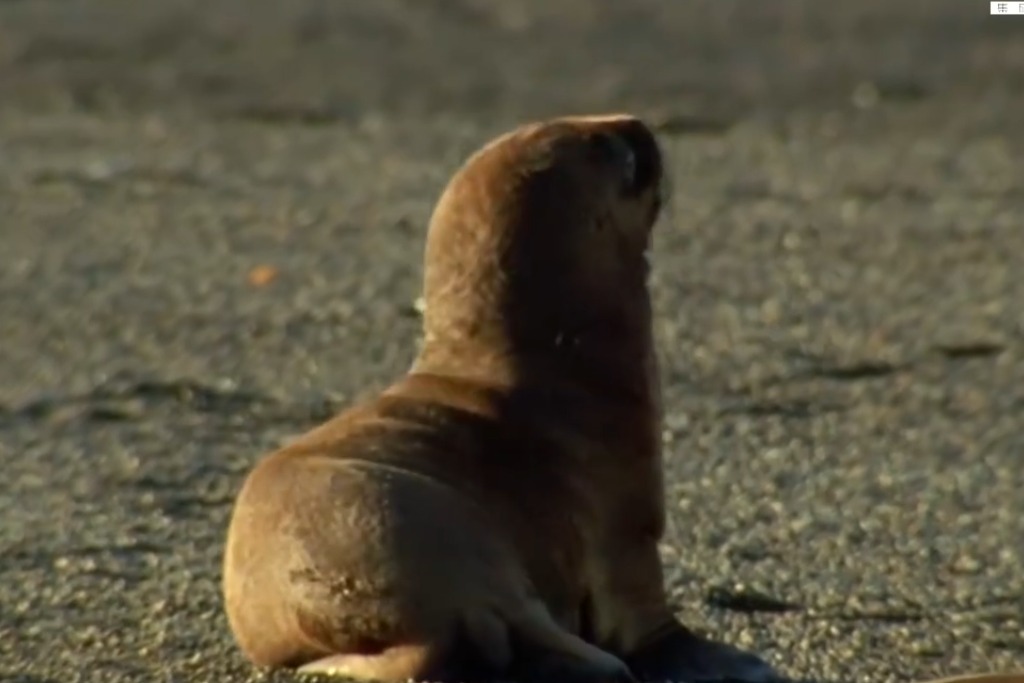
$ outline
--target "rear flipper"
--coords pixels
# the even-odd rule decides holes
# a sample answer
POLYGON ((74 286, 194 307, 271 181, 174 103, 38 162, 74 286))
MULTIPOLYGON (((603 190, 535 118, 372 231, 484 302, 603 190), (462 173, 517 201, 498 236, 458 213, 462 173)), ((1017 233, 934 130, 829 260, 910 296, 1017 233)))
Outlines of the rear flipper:
POLYGON ((636 680, 625 664, 618 660, 606 661, 596 658, 583 658, 556 651, 535 649, 533 645, 517 649, 518 656, 510 670, 508 678, 525 683, 636 683, 636 680))
POLYGON ((404 683, 409 680, 441 683, 485 682, 502 680, 501 675, 507 671, 511 660, 511 655, 507 626, 492 612, 482 611, 464 619, 447 637, 440 637, 434 642, 391 646, 376 653, 347 653, 331 655, 299 667, 299 673, 323 674, 365 681, 404 683))
POLYGON ((530 602, 519 614, 518 618, 509 624, 514 657, 509 673, 513 679, 526 683, 635 683, 635 678, 627 665, 618 658, 566 631, 553 620, 545 607, 538 602, 530 602))
POLYGON ((428 671, 432 655, 429 646, 412 645, 408 646, 395 646, 374 654, 361 654, 353 653, 332 655, 309 663, 299 667, 298 672, 308 674, 323 674, 361 680, 388 681, 404 681, 411 677, 419 678, 419 673, 428 671))
POLYGON ((636 683, 626 664, 616 657, 586 642, 561 628, 540 603, 532 602, 524 606, 511 621, 505 622, 494 613, 481 613, 465 619, 451 647, 435 645, 396 645, 375 654, 353 653, 332 655, 301 666, 298 672, 324 674, 354 679, 403 683, 408 680, 453 683, 500 681, 514 680, 520 683, 636 683))
POLYGON ((781 683, 786 680, 761 658, 727 644, 706 639, 694 633, 678 622, 674 623, 628 656, 626 661, 639 680, 651 682, 720 683, 781 683))

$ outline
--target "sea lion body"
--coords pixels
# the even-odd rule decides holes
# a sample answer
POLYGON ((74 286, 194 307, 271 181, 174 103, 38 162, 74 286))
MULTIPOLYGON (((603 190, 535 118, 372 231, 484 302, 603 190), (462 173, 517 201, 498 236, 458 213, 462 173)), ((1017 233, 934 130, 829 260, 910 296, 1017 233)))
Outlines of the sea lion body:
POLYGON ((658 375, 651 326, 645 254, 661 201, 661 156, 653 136, 644 124, 630 116, 564 118, 522 127, 484 146, 456 174, 434 210, 426 247, 424 342, 410 373, 380 395, 351 408, 260 462, 247 477, 234 508, 224 559, 224 595, 229 622, 242 651, 255 663, 337 673, 363 679, 585 681, 648 679, 770 681, 776 674, 755 656, 697 637, 676 621, 666 601, 657 544, 664 528, 658 375))
MULTIPOLYGON (((589 593, 587 574, 596 571, 592 534, 604 513, 593 482, 579 478, 580 463, 568 461, 584 451, 593 457, 616 441, 616 435, 583 451, 561 447, 561 441, 576 437, 559 432, 527 405, 530 396, 513 396, 442 377, 412 375, 335 424, 329 424, 264 461, 245 485, 237 505, 247 512, 235 528, 260 530, 258 545, 234 534, 232 571, 246 574, 254 584, 268 587, 237 601, 233 624, 243 646, 262 665, 301 665, 339 652, 371 650, 374 643, 427 643, 421 677, 444 674, 446 656, 460 658, 459 666, 498 673, 512 661, 512 629, 539 630, 538 637, 566 640, 562 646, 601 660, 601 653, 562 635, 579 632, 581 606, 589 593), (289 606, 280 619, 268 619, 282 604, 289 606), (317 634, 308 640, 295 638, 298 633, 317 634), (479 653, 468 658, 458 651, 479 653)), ((552 410, 586 415, 592 399, 571 394, 541 398, 552 410)), ((606 666, 613 674, 620 663, 609 656, 606 666)))

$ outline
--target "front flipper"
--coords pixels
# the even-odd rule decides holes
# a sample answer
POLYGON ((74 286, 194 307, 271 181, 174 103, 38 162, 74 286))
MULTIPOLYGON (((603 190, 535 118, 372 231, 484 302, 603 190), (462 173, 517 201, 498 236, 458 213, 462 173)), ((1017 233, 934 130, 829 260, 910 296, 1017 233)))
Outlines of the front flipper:
POLYGON ((781 683, 786 680, 766 662, 757 656, 727 644, 706 639, 694 633, 678 622, 674 622, 628 655, 625 660, 639 681, 653 683, 781 683))

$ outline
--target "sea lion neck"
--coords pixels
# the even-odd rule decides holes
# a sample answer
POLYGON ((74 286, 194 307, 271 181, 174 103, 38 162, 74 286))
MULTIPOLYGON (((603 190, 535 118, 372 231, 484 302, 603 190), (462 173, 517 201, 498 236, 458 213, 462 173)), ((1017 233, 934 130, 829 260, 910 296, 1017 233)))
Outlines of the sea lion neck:
POLYGON ((649 370, 654 360, 653 344, 647 332, 640 330, 628 335, 609 328, 577 329, 538 335, 526 344, 496 327, 475 327, 471 329, 450 328, 439 334, 426 334, 411 372, 445 376, 502 389, 556 386, 593 390, 617 400, 649 400, 657 389, 649 370))
POLYGON ((523 245, 473 244, 496 239, 495 230, 462 230, 449 224, 428 239, 424 293, 423 343, 412 371, 463 379, 501 388, 563 385, 599 390, 601 394, 619 398, 630 397, 648 399, 654 390, 647 372, 653 353, 650 298, 646 287, 646 264, 640 265, 634 276, 595 289, 593 284, 573 277, 557 257, 528 259, 523 245))

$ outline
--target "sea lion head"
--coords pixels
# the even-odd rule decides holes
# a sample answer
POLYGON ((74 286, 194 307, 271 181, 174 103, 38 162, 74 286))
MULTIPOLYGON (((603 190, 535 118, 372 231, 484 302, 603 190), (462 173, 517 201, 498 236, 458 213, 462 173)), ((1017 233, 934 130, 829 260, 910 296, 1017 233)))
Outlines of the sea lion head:
POLYGON ((451 179, 434 210, 427 237, 424 279, 424 346, 420 361, 458 351, 464 364, 479 354, 495 359, 582 357, 610 348, 627 356, 645 353, 649 346, 650 306, 647 288, 647 251, 663 199, 663 159, 654 135, 642 121, 629 115, 563 117, 523 126, 490 142, 470 157, 451 179))

